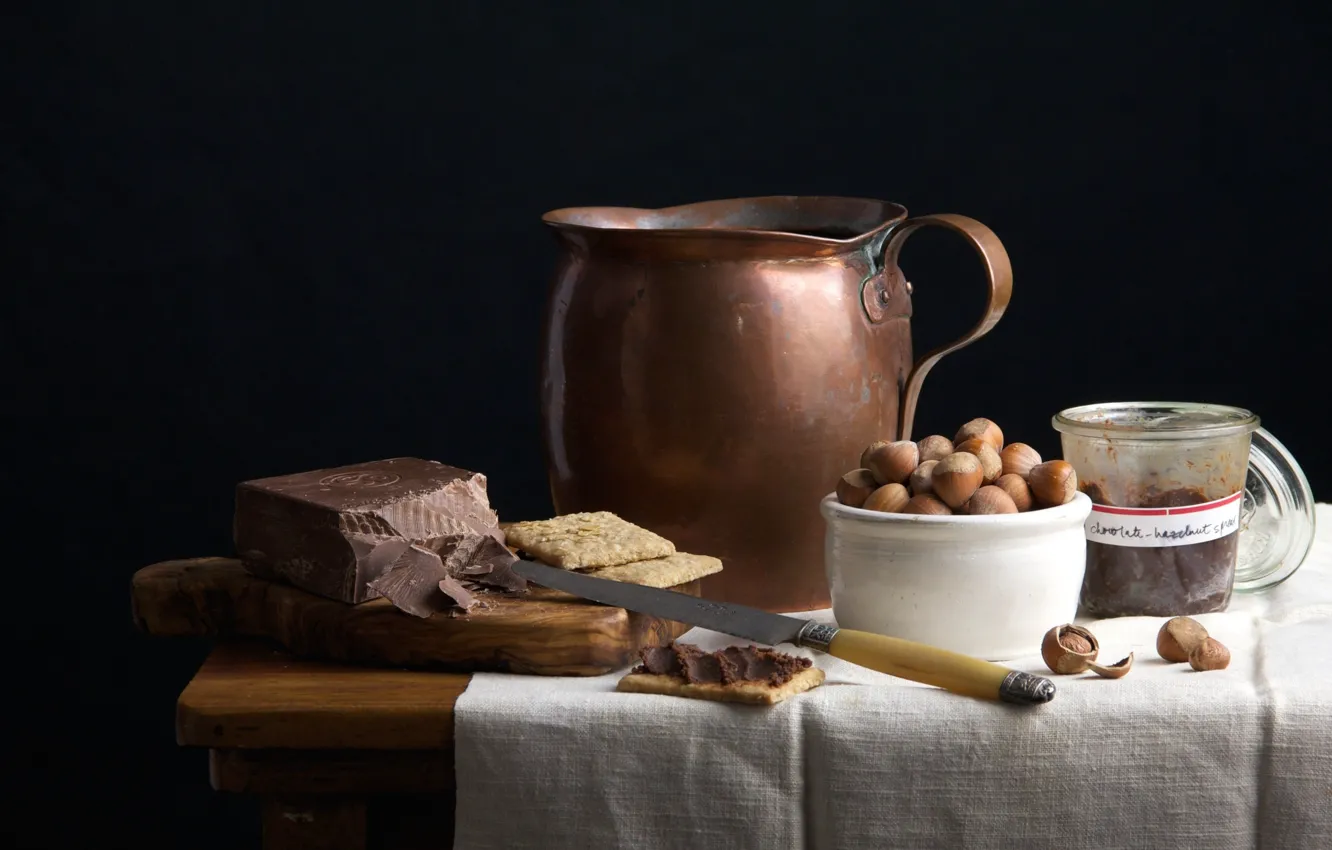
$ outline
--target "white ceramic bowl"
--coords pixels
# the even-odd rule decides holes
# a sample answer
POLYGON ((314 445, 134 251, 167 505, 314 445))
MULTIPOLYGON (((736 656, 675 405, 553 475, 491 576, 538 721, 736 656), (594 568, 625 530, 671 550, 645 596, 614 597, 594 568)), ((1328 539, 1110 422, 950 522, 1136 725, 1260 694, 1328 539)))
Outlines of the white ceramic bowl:
POLYGON ((891 514, 843 506, 830 494, 819 505, 826 522, 825 565, 837 625, 915 641, 989 660, 1003 660, 1037 653, 1046 630, 1075 619, 1085 567, 1086 544, 1083 523, 1091 511, 1091 500, 1080 492, 1066 505, 1013 515, 941 516, 891 514))

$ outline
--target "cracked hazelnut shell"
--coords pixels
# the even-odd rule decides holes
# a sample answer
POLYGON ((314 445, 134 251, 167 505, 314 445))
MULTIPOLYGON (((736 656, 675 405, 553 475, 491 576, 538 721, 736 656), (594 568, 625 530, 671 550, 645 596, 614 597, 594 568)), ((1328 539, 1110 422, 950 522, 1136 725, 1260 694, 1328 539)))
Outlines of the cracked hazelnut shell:
POLYGON ((1070 623, 1050 629, 1042 640, 1041 655, 1050 670, 1059 674, 1072 674, 1084 672, 1089 668, 1090 663, 1095 661, 1099 652, 1099 643, 1093 634, 1084 628, 1070 623))
POLYGON ((1134 660, 1134 653, 1130 652, 1128 656, 1110 665, 1102 665, 1092 662, 1088 664, 1089 669, 1096 674, 1104 678, 1116 679, 1121 678, 1127 674, 1131 668, 1134 660))

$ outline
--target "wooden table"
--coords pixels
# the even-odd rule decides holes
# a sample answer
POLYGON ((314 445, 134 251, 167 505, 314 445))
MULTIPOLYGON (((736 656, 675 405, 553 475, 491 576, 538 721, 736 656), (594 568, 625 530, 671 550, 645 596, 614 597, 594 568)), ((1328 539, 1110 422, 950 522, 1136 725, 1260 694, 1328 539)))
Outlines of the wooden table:
POLYGON ((257 641, 220 643, 177 700, 177 743, 210 750, 210 778, 214 790, 257 795, 262 809, 263 846, 266 850, 380 848, 436 850, 452 845, 454 815, 453 707, 469 682, 468 675, 377 669, 299 660, 257 641))

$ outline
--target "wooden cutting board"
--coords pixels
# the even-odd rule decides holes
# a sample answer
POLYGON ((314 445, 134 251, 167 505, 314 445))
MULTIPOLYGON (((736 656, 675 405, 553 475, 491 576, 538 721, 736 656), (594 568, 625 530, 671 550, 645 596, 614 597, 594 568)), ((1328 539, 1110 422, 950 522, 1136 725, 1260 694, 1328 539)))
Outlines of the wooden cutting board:
MULTIPOLYGON (((560 592, 533 586, 525 597, 492 598, 493 608, 454 617, 442 614, 425 619, 403 613, 382 598, 355 605, 320 597, 297 588, 252 576, 233 558, 204 558, 163 562, 138 570, 131 583, 135 625, 148 634, 166 636, 258 637, 274 640, 297 656, 407 668, 586 676, 605 674, 634 662, 641 647, 666 644, 689 629, 685 625, 586 601, 560 592)), ((671 589, 698 597, 699 580, 671 589)))

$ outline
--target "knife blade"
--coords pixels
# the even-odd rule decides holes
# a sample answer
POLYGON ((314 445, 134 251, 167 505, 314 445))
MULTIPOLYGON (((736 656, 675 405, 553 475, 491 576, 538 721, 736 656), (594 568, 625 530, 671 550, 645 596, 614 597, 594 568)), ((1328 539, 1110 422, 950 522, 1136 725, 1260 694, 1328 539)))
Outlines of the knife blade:
POLYGON ((1021 705, 1043 704, 1053 699, 1056 687, 1049 679, 932 646, 882 635, 831 626, 806 619, 777 614, 738 604, 717 602, 673 591, 609 580, 521 559, 512 566, 517 573, 533 583, 597 602, 769 645, 787 643, 814 649, 874 670, 965 695, 1021 705))

